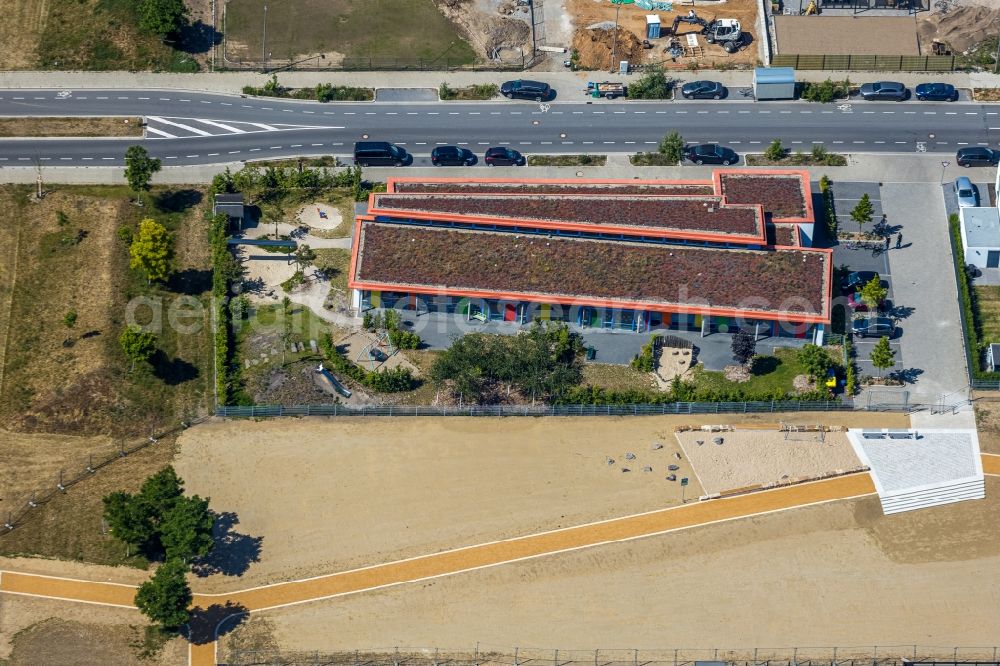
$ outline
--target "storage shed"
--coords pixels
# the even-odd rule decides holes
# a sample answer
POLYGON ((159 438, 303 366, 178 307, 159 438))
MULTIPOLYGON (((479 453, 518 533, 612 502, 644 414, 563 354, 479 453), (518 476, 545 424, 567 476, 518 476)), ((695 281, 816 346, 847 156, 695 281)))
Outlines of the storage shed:
POLYGON ((777 67, 775 68, 755 68, 753 80, 754 94, 756 100, 791 99, 795 98, 795 70, 790 67, 777 67))
POLYGON ((981 269, 988 268, 1000 268, 1000 211, 994 207, 966 207, 959 210, 961 237, 965 253, 964 261, 981 269))
POLYGON ((987 364, 990 372, 997 372, 1000 368, 1000 344, 994 344, 989 345, 987 348, 987 364))
POLYGON ((661 21, 659 15, 646 15, 646 39, 659 39, 661 35, 661 21))

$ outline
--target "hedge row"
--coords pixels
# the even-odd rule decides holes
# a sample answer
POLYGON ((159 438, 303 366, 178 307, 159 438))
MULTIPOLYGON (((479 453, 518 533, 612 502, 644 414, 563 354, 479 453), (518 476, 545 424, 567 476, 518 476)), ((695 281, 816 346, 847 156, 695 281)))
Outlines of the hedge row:
POLYGON ((225 268, 231 258, 227 244, 228 234, 228 218, 224 215, 210 216, 209 225, 209 242, 213 269, 212 298, 215 311, 215 327, 214 350, 215 357, 217 402, 221 405, 228 405, 231 395, 231 368, 232 332, 230 311, 227 306, 228 290, 228 276, 225 268))
POLYGON ((826 175, 822 175, 819 185, 824 203, 827 230, 830 238, 836 239, 838 231, 838 223, 830 179, 826 175))
POLYGON ((949 223, 956 274, 959 290, 960 304, 962 311, 963 328, 966 339, 966 348, 971 378, 975 379, 993 381, 1000 381, 1000 372, 993 372, 983 371, 980 367, 980 361, 986 342, 981 339, 981 329, 978 306, 975 293, 969 282, 969 278, 965 269, 964 256, 964 248, 961 237, 959 218, 957 214, 950 214, 949 223))
POLYGON ((677 378, 673 383, 670 391, 652 391, 638 390, 616 391, 588 385, 575 387, 566 392, 556 400, 556 404, 583 404, 606 405, 637 404, 660 404, 678 402, 747 402, 770 401, 830 401, 828 392, 824 390, 817 390, 805 393, 795 394, 779 390, 756 392, 739 389, 700 389, 677 378))

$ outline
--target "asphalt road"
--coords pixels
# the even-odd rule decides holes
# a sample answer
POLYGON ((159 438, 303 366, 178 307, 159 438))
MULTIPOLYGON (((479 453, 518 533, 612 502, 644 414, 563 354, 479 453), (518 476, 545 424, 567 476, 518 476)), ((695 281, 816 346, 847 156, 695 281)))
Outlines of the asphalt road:
POLYGON ((0 139, 0 166, 28 166, 39 163, 66 166, 106 166, 122 164, 126 147, 139 141, 166 165, 203 164, 312 155, 350 155, 354 141, 366 139, 391 141, 406 147, 415 157, 415 164, 427 164, 434 145, 459 144, 481 154, 491 145, 507 145, 527 153, 626 153, 653 149, 665 132, 676 128, 688 143, 719 142, 742 152, 757 152, 779 137, 788 149, 808 151, 815 142, 841 152, 952 153, 964 145, 994 145, 1000 136, 1000 116, 993 106, 965 103, 885 103, 856 101, 845 105, 746 101, 739 99, 697 102, 680 100, 671 102, 555 101, 547 105, 507 100, 475 103, 434 102, 316 103, 170 90, 0 90, 0 116, 143 116, 148 124, 146 139, 0 139))

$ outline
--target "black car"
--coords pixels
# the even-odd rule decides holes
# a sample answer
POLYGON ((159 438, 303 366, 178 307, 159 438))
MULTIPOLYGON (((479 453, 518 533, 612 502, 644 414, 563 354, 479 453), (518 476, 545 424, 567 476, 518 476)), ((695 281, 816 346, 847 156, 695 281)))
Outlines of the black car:
POLYGON ((532 100, 537 102, 541 102, 549 99, 552 95, 552 89, 548 84, 541 82, 526 80, 515 80, 504 82, 500 88, 500 93, 508 99, 515 98, 532 100))
POLYGON ((846 293, 850 293, 870 282, 874 279, 880 278, 879 273, 872 271, 857 271, 848 274, 841 283, 842 290, 846 293))
POLYGON ((371 141, 355 142, 354 155, 354 164, 362 166, 402 166, 412 163, 412 156, 408 154, 406 150, 399 146, 387 142, 371 141))
POLYGON ((684 158, 696 164, 714 164, 731 165, 738 162, 739 156, 732 149, 715 144, 700 144, 685 147, 684 158))
POLYGON ((958 100, 959 94, 956 88, 950 84, 933 82, 935 83, 924 83, 917 85, 914 92, 917 99, 921 101, 946 101, 953 102, 958 100))
POLYGON ((852 323, 852 333, 860 337, 891 337, 895 329, 894 324, 892 319, 885 317, 869 317, 853 320, 852 323))
POLYGON ((909 92, 903 83, 895 82, 882 81, 884 82, 867 83, 860 85, 860 95, 866 100, 881 100, 902 101, 908 98, 909 92))
POLYGON ((1000 163, 1000 151, 984 147, 969 147, 959 149, 956 154, 956 160, 958 165, 963 167, 980 166, 993 166, 1000 163))
POLYGON ((503 147, 493 147, 486 151, 484 160, 487 166, 521 166, 525 165, 526 161, 523 155, 519 152, 515 150, 503 147))
POLYGON ((712 81, 693 81, 683 85, 681 89, 682 96, 686 99, 720 99, 726 96, 726 88, 720 83, 712 81))
POLYGON ((476 156, 470 151, 466 149, 453 146, 439 146, 434 148, 431 154, 431 160, 433 165, 438 166, 472 166, 476 161, 476 156))

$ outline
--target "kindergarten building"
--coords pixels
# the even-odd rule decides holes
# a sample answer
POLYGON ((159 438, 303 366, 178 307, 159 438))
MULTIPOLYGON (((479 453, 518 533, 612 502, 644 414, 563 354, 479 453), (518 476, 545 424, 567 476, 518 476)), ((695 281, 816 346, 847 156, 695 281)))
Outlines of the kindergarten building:
POLYGON ((820 344, 830 320, 832 269, 831 250, 811 248, 815 222, 807 171, 718 169, 707 181, 506 179, 480 178, 396 178, 388 180, 386 193, 371 194, 366 213, 357 217, 349 282, 356 313, 379 307, 443 313, 478 321, 501 320, 523 324, 536 320, 561 320, 584 327, 621 329, 642 332, 657 329, 727 332, 746 326, 763 335, 808 338, 820 344))

